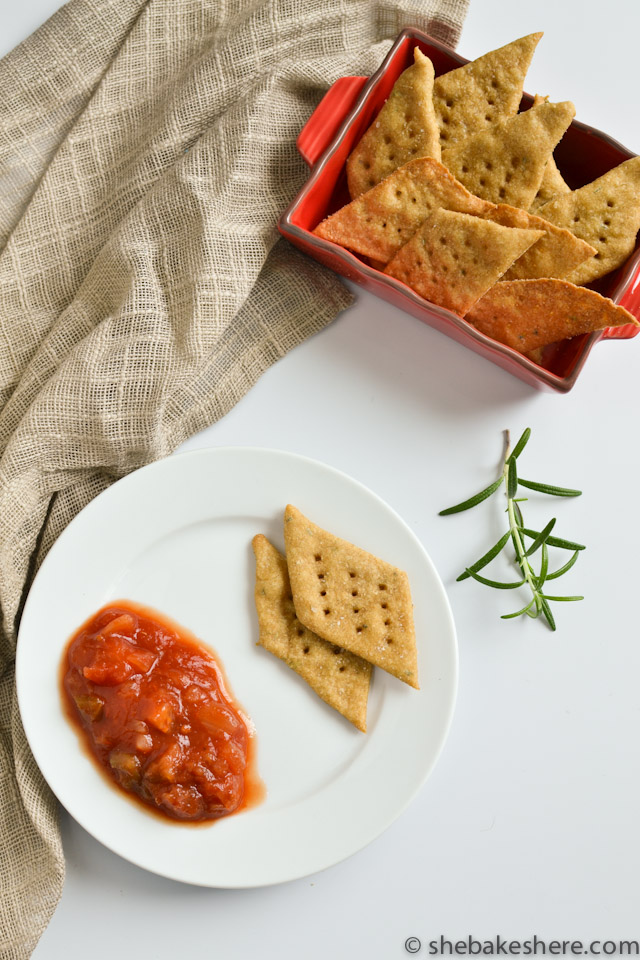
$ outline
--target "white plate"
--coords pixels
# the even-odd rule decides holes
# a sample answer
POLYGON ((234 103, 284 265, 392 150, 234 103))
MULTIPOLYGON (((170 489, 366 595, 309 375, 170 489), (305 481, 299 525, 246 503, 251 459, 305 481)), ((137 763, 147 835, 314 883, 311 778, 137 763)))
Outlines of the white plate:
POLYGON ((17 655, 17 689, 24 727, 34 756, 47 782, 72 816, 105 846, 143 868, 177 880, 213 887, 263 886, 309 875, 352 855, 380 834, 402 811, 430 773, 444 743, 454 707, 457 678, 455 627, 443 586, 425 550, 403 521, 372 492, 340 472, 314 461, 283 452, 240 448, 205 449, 167 458, 127 476, 90 503, 68 527, 50 551, 35 580, 22 616, 17 655), (79 745, 77 735, 63 716, 58 685, 60 657, 70 635, 99 607, 121 597, 154 607, 193 632, 219 655, 234 695, 256 725, 258 771, 268 790, 261 805, 203 827, 177 825, 149 815, 108 784, 79 745), (263 532, 282 550, 282 512, 290 501, 317 523, 407 571, 413 588, 421 690, 417 691, 376 669, 369 699, 368 732, 365 736, 325 704, 284 664, 256 645, 258 633, 253 600, 254 562, 250 543, 254 533, 263 532))

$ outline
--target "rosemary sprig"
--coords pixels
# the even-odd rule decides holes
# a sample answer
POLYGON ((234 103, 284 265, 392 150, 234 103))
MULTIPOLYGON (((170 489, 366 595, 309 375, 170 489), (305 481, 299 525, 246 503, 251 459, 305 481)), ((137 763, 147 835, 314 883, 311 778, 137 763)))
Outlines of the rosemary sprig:
POLYGON ((531 593, 531 598, 525 606, 513 613, 503 615, 501 619, 511 619, 526 615, 533 618, 543 617, 552 631, 556 631, 556 623, 548 602, 564 602, 582 600, 583 596, 562 596, 546 594, 543 589, 546 582, 559 578, 574 565, 585 545, 552 535, 556 522, 553 517, 540 532, 525 526, 520 505, 527 498, 517 496, 519 486, 544 494, 561 497, 573 497, 581 495, 581 491, 524 479, 518 476, 517 460, 530 438, 531 432, 527 427, 511 452, 509 442, 509 432, 505 430, 505 452, 501 472, 497 480, 467 500, 441 511, 441 516, 462 512, 475 506, 487 499, 505 483, 509 529, 483 556, 465 568, 458 581, 471 578, 485 585, 502 590, 516 589, 526 584, 531 593), (521 576, 518 581, 504 582, 488 578, 478 573, 501 553, 511 540, 514 550, 514 561, 521 576), (557 569, 549 571, 549 547, 572 551, 572 557, 557 569), (540 566, 536 573, 530 559, 540 551, 540 566), (527 538, 532 541, 527 547, 527 538))

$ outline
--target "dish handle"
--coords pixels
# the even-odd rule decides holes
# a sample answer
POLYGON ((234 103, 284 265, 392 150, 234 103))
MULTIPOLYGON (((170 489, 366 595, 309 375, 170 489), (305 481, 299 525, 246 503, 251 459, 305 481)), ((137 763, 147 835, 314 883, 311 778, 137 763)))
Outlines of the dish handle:
POLYGON ((339 78, 329 89, 300 132, 296 142, 297 148, 308 166, 313 167, 333 139, 344 119, 354 105, 362 89, 368 78, 357 76, 339 78))

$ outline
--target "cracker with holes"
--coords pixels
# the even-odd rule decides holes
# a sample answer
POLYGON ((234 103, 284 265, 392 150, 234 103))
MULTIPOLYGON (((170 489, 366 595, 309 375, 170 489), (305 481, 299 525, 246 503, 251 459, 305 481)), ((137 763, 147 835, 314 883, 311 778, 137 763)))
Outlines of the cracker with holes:
POLYGON ((288 505, 285 510, 284 527, 287 562, 296 614, 302 623, 324 639, 354 653, 418 689, 417 654, 410 587, 406 573, 312 523, 294 506, 288 505))
POLYGON ((434 105, 441 132, 441 145, 444 149, 471 136, 500 119, 513 116, 517 113, 522 95, 524 79, 542 33, 533 33, 486 54, 475 60, 436 78, 434 86, 434 105))
POLYGON ((626 310, 596 292, 559 279, 505 281, 497 284, 471 308, 466 317, 479 330, 495 340, 506 344, 521 353, 527 354, 552 343, 605 328, 638 323, 626 310))
MULTIPOLYGON (((535 212, 537 208, 541 206, 557 195, 570 192, 570 188, 564 179, 557 166, 553 156, 549 158, 545 168, 540 186, 530 208, 531 212, 535 212)), ((533 102, 533 106, 548 102, 548 97, 545 96, 535 95, 533 102)))
POLYGON ((330 706, 335 709, 360 730, 366 733, 366 713, 372 667, 370 663, 317 636, 301 624, 296 615, 292 598, 286 559, 262 534, 253 538, 252 544, 256 559, 255 599, 260 631, 259 644, 284 662, 304 679, 315 692, 330 706))
POLYGON ((598 179, 576 190, 556 198, 538 209, 538 215, 561 227, 567 228, 575 235, 595 247, 597 251, 593 259, 584 262, 567 278, 577 284, 585 284, 602 276, 621 266, 634 250, 637 232, 640 228, 640 157, 634 157, 614 168, 598 179))
POLYGON ((386 273, 404 282, 426 299, 463 316, 471 307, 531 245, 544 236, 543 231, 501 225, 492 221, 440 208, 428 218, 415 235, 398 253, 387 266, 386 273))
POLYGON ((420 157, 440 158, 439 130, 432 99, 434 76, 433 64, 418 47, 414 47, 414 64, 403 72, 396 82, 386 103, 347 161, 347 177, 350 196, 354 199, 374 186, 403 164, 420 157))
POLYGON ((505 204, 499 204, 490 209, 484 216, 506 227, 515 227, 542 231, 542 235, 538 241, 527 250, 505 274, 503 279, 508 280, 514 279, 563 278, 572 272, 577 266, 596 254, 595 248, 576 237, 569 231, 558 227, 539 217, 505 204))
POLYGON ((456 178, 475 195, 495 203, 505 203, 528 211, 538 191, 548 160, 576 113, 572 103, 564 102, 557 104, 543 103, 509 119, 497 121, 486 129, 442 152, 442 161, 456 178))
POLYGON ((323 221, 314 229, 314 234, 381 262, 387 264, 401 247, 409 240, 427 217, 440 207, 480 216, 488 207, 485 201, 473 196, 440 162, 431 158, 418 158, 399 168, 382 182, 323 221))

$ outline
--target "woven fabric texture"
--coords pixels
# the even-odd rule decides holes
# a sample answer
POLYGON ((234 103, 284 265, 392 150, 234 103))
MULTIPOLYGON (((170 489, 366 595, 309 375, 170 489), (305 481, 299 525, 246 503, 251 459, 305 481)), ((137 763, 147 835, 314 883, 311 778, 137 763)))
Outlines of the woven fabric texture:
POLYGON ((275 221, 307 177, 295 147, 296 135, 331 82, 343 74, 373 72, 401 28, 415 24, 451 45, 456 42, 469 0, 72 0, 0 63, 0 732, 0 956, 5 960, 28 958, 61 896, 65 868, 54 801, 33 761, 21 727, 14 687, 14 652, 21 608, 33 575, 54 540, 79 510, 117 478, 170 452, 189 435, 222 417, 274 361, 332 320, 351 300, 337 278, 278 239, 275 221))

